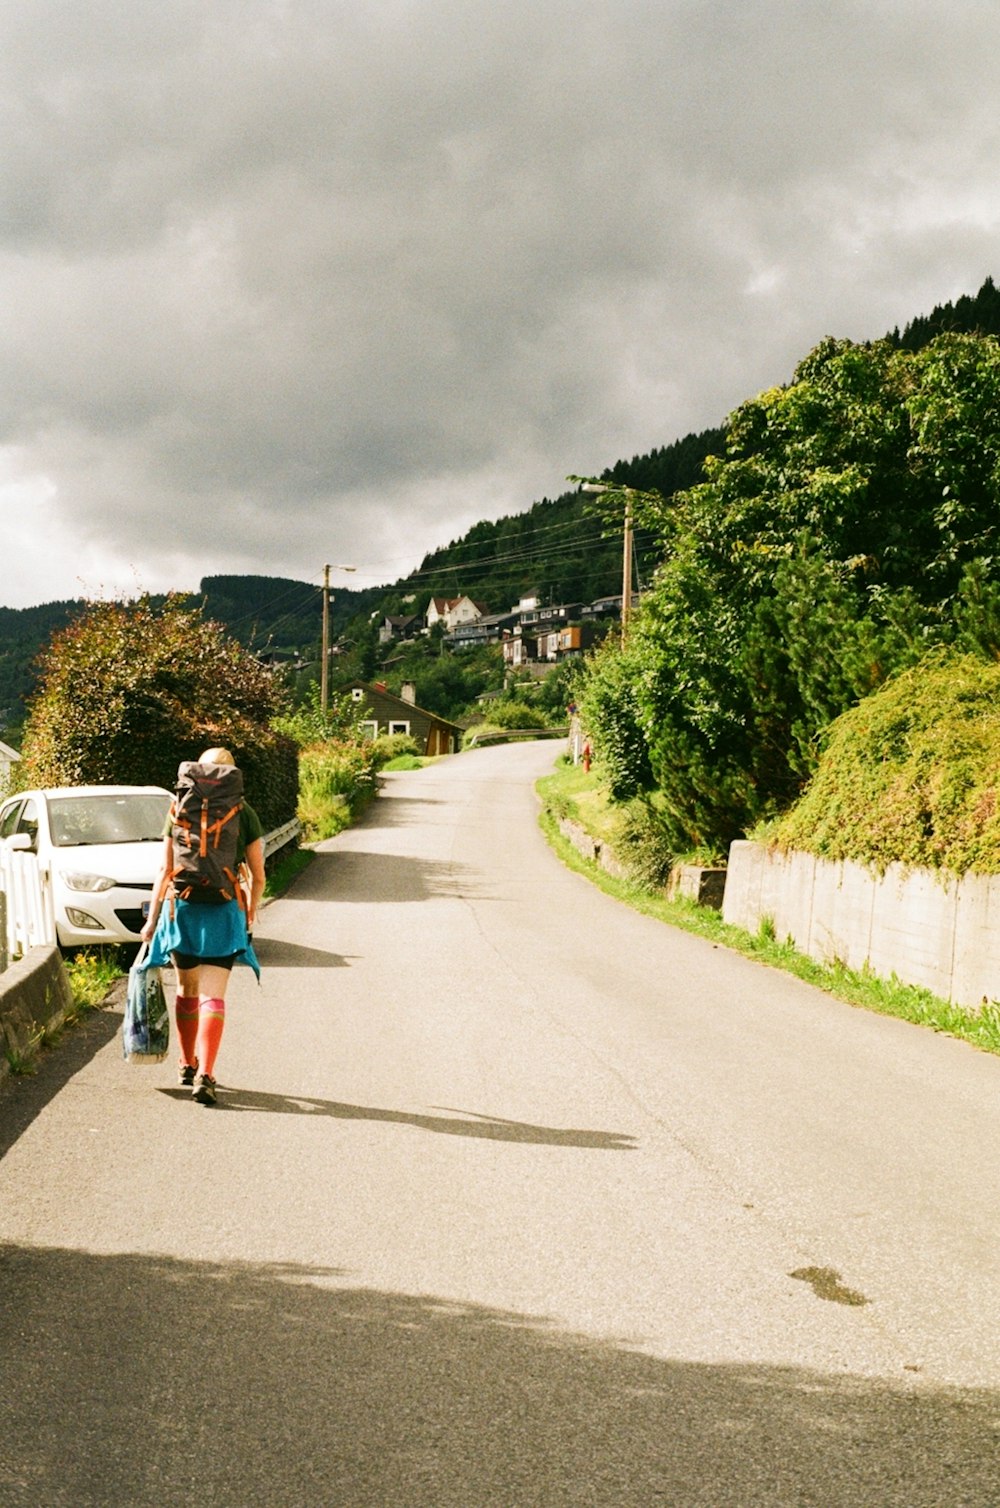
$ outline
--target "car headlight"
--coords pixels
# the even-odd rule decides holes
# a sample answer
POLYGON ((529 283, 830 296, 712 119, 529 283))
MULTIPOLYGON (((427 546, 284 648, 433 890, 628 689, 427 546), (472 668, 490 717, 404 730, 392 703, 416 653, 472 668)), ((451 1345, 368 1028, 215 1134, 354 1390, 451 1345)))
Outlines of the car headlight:
POLYGON ((99 875, 76 872, 63 872, 62 877, 68 888, 75 891, 96 893, 106 891, 115 887, 117 882, 113 879, 99 875))
POLYGON ((104 923, 86 912, 73 907, 66 906, 65 910, 66 918, 70 925, 80 930, 104 930, 104 923))

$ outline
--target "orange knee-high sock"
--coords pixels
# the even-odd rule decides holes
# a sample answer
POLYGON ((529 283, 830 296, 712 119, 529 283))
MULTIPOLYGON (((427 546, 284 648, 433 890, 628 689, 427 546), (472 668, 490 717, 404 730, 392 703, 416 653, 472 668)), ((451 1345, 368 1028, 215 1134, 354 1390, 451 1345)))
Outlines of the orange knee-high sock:
POLYGON ((219 998, 202 997, 200 1001, 200 1009, 197 1036, 197 1053, 200 1072, 209 1076, 213 1076, 215 1061, 220 1045, 225 1023, 225 1002, 219 998))
POLYGON ((175 1015, 179 1041, 181 1062, 185 1065, 193 1065, 196 1060, 196 1044, 199 1020, 199 998, 182 996, 178 994, 175 1000, 175 1015))

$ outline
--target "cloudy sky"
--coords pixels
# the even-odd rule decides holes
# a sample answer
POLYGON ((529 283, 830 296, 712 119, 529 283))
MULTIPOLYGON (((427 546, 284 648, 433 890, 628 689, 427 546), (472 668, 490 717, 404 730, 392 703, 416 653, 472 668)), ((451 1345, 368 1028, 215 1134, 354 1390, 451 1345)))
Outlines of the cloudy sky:
POLYGON ((866 340, 1000 275, 1000 159, 995 0, 192 0, 0 0, 0 538, 0 606, 196 587, 203 574, 237 571, 320 581, 324 562, 356 564, 352 586, 393 581, 480 519, 519 512, 564 490, 566 473, 587 473, 720 421, 745 397, 788 378, 797 360, 828 333, 866 340))

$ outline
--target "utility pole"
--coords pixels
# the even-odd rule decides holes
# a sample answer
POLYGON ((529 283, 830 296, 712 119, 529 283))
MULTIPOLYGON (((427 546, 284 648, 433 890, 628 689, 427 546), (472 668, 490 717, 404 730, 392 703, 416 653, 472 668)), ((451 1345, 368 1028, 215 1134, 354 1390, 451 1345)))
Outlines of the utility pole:
MULTIPOLYGON (((625 642, 628 619, 631 613, 632 599, 633 508, 633 499, 636 489, 609 483, 582 481, 580 489, 585 492, 600 494, 609 492, 622 495, 624 503, 621 621, 621 643, 625 642)), ((577 477, 570 477, 569 480, 580 481, 577 477)))
POLYGON ((625 497, 623 548, 622 602, 621 611, 621 635, 623 645, 625 640, 628 619, 631 613, 632 593, 632 561, 633 539, 632 514, 632 489, 622 489, 625 497))
POLYGON ((329 643, 329 599, 330 565, 325 563, 324 570, 322 609, 321 664, 320 695, 320 705, 322 716, 326 717, 328 702, 329 643))
MULTIPOLYGON (((320 702, 321 712, 325 718, 328 705, 330 634, 330 578, 331 564, 325 564, 323 581, 321 653, 320 702)), ((341 571, 353 573, 357 568, 352 565, 340 565, 335 568, 341 571)))

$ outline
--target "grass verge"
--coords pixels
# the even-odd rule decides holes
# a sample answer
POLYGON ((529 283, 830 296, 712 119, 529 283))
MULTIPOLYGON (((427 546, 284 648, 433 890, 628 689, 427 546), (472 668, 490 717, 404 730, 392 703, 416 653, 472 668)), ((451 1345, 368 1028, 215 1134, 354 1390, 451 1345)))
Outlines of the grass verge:
POLYGON ((66 961, 66 968, 70 983, 77 1016, 100 1006, 115 982, 127 970, 124 964, 124 950, 113 947, 91 949, 78 953, 66 961))
MULTIPOLYGON (((940 998, 922 988, 904 984, 893 976, 887 980, 865 970, 852 970, 839 963, 822 964, 797 951, 791 943, 779 941, 765 924, 756 935, 725 923, 719 913, 687 899, 668 900, 664 894, 612 876, 578 853, 558 828, 558 817, 566 814, 553 808, 552 795, 558 794, 561 771, 537 783, 544 804, 539 823, 556 854, 570 868, 582 874, 614 898, 655 919, 703 937, 769 967, 778 968, 851 1005, 914 1023, 965 1041, 985 1051, 1000 1055, 1000 1004, 991 1002, 975 1013, 940 998)), ((574 820, 583 820, 578 808, 574 820)))

